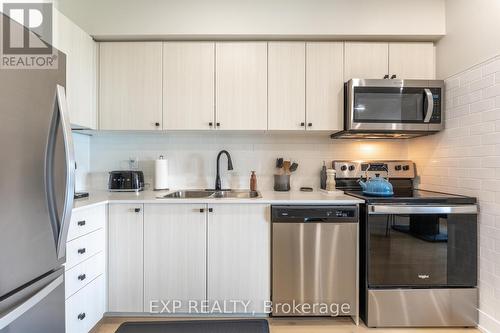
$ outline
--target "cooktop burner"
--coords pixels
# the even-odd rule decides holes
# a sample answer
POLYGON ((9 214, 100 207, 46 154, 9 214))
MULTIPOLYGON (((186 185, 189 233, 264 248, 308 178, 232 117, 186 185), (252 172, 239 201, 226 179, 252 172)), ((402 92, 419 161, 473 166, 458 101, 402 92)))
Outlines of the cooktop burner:
POLYGON ((431 191, 414 189, 401 189, 399 190, 395 190, 394 196, 386 197, 378 197, 365 195, 361 190, 348 190, 344 192, 347 194, 364 200, 368 203, 412 204, 432 203, 439 204, 445 203, 446 204, 472 204, 476 203, 476 198, 464 196, 431 191))

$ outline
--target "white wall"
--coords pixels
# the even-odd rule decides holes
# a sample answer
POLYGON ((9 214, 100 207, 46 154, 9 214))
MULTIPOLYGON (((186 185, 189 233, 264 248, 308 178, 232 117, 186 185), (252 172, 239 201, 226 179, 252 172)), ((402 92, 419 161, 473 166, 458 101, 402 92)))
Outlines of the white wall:
POLYGON ((409 143, 409 158, 416 162, 419 178, 419 188, 474 196, 478 198, 480 207, 479 222, 479 279, 480 301, 480 327, 486 331, 493 333, 500 332, 500 57, 478 65, 469 70, 457 74, 446 81, 446 130, 436 135, 415 139, 409 143))
POLYGON ((234 171, 228 173, 226 159, 223 155, 221 162, 221 171, 223 186, 235 188, 249 188, 249 177, 252 170, 256 170, 259 190, 272 190, 276 157, 289 158, 299 163, 299 168, 292 176, 292 188, 297 190, 302 186, 311 186, 317 188, 319 184, 319 172, 323 161, 331 161, 335 159, 372 159, 376 158, 403 159, 407 157, 407 141, 375 142, 365 142, 345 140, 330 140, 327 135, 315 135, 311 136, 283 134, 271 134, 191 133, 176 133, 168 135, 148 134, 122 134, 114 133, 96 135, 91 138, 90 171, 90 184, 92 188, 105 189, 107 185, 107 172, 113 170, 128 169, 128 158, 133 157, 139 158, 139 168, 145 172, 146 182, 151 184, 154 167, 153 160, 160 155, 165 155, 169 162, 170 188, 213 188, 215 179, 216 155, 222 148, 229 151, 233 159, 234 171))
POLYGON ((446 36, 439 41, 437 45, 437 70, 438 78, 447 78, 488 59, 500 54, 500 1, 496 0, 446 0, 446 36))
POLYGON ((425 36, 436 39, 445 33, 444 18, 444 0, 261 0, 144 0, 140 1, 126 0, 58 0, 58 8, 93 36, 144 36, 193 35, 218 35, 222 36, 235 35, 297 35, 364 36, 368 38, 384 36, 425 36))

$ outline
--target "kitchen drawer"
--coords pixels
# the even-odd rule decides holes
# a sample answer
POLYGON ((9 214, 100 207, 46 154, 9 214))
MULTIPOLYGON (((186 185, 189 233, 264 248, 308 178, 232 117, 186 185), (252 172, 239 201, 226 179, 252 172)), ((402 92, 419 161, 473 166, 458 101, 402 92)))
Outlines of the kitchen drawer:
POLYGON ((67 242, 74 239, 104 227, 106 218, 106 205, 103 204, 98 206, 85 209, 79 210, 73 212, 68 232, 67 242))
POLYGON ((104 250, 105 246, 105 236, 104 229, 100 229, 93 232, 83 236, 75 239, 67 243, 66 248, 66 271, 73 267, 85 260, 100 252, 104 250))
POLYGON ((96 278, 101 275, 105 272, 105 252, 103 251, 84 261, 70 269, 65 271, 65 293, 67 299, 76 292, 88 284, 96 278))
POLYGON ((66 300, 66 332, 71 333, 88 333, 99 321, 102 317, 105 311, 105 280, 104 275, 101 275, 75 294, 66 300))

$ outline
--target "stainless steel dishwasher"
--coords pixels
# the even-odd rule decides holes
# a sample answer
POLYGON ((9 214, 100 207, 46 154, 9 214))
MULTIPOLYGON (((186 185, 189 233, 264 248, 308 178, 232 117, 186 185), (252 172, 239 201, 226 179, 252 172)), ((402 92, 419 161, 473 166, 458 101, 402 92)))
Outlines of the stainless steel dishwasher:
POLYGON ((346 206, 300 205, 272 206, 272 298, 273 307, 272 316, 354 316, 358 314, 357 291, 358 275, 357 271, 358 259, 357 247, 358 239, 358 209, 356 205, 346 206))

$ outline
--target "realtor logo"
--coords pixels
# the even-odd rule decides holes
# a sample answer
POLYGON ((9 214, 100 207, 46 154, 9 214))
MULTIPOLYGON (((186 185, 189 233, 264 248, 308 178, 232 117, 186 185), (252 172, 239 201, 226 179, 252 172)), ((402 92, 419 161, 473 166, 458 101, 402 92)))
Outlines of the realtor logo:
POLYGON ((3 3, 2 32, 2 46, 1 51, 2 55, 1 68, 13 68, 17 69, 22 68, 28 69, 57 68, 57 54, 53 54, 55 50, 52 46, 52 3, 3 3))

